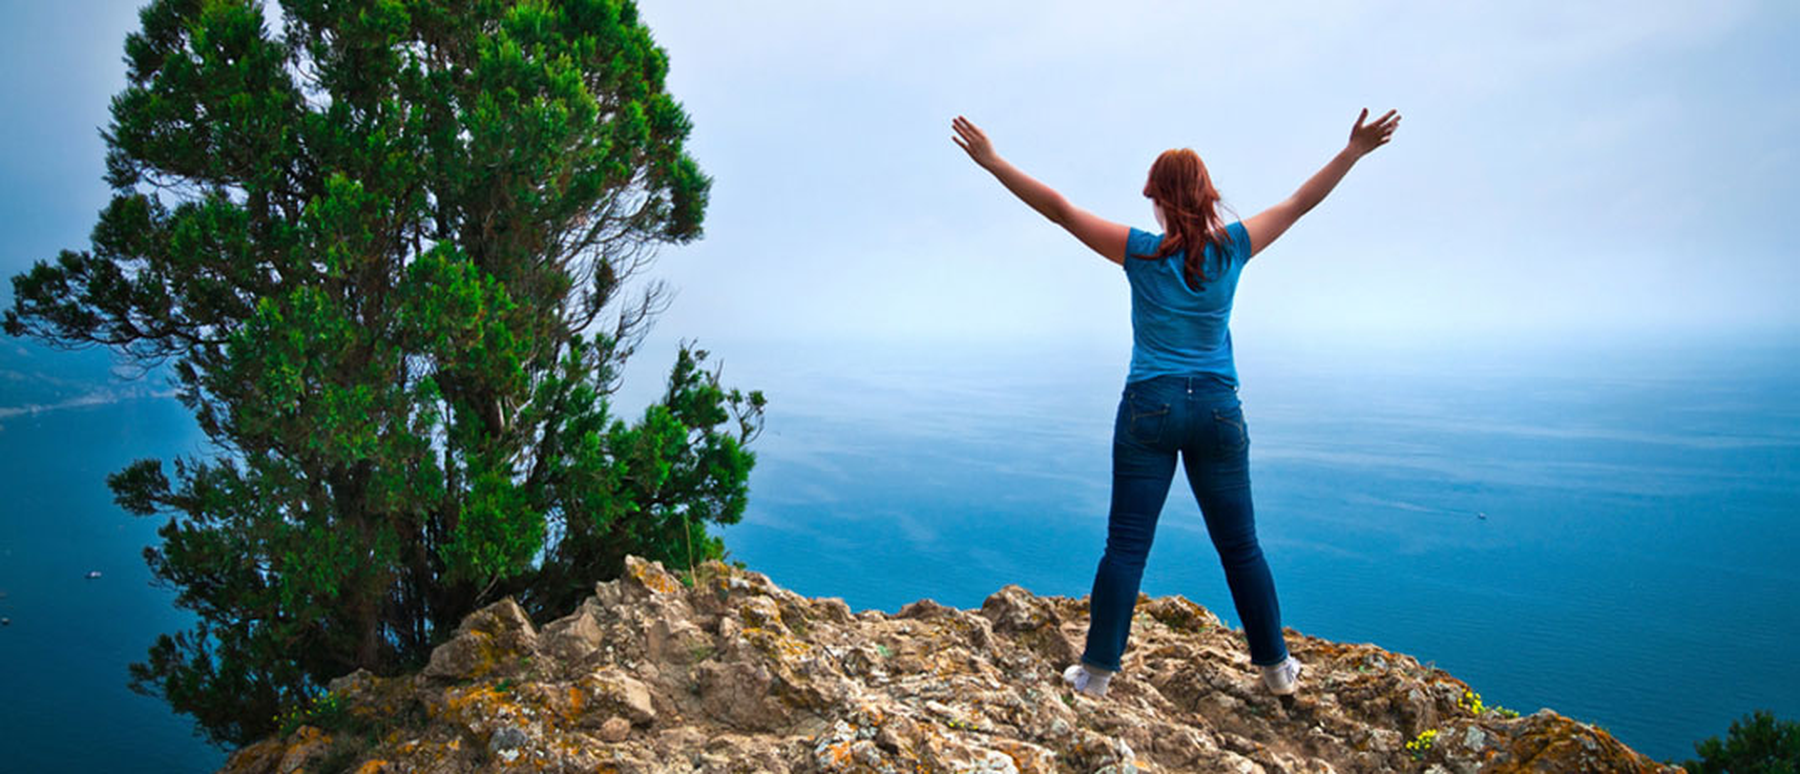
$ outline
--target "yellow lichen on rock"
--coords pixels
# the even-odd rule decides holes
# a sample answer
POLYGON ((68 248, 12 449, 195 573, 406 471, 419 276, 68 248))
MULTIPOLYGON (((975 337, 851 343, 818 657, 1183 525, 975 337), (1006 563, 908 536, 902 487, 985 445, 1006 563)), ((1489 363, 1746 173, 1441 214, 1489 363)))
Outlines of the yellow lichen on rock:
POLYGON ((684 588, 680 581, 661 567, 660 563, 651 563, 634 556, 626 558, 626 573, 643 587, 658 593, 672 594, 681 592, 684 588))
POLYGON ((386 760, 378 758, 373 758, 364 762, 354 770, 354 774, 381 774, 390 768, 389 764, 386 760))

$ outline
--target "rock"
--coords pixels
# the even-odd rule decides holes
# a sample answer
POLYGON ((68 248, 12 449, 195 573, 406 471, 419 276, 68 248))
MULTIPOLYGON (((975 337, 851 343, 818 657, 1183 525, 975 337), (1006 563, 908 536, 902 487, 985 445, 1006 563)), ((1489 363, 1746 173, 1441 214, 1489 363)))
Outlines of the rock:
POLYGON ((263 774, 273 771, 287 751, 285 740, 275 737, 271 737, 241 748, 230 755, 220 772, 236 772, 244 774, 263 774))
POLYGON ((985 599, 981 608, 981 614, 989 619, 995 631, 1009 634, 1036 631, 1048 626, 1052 627, 1061 623, 1060 618, 1052 608, 1020 586, 1010 584, 985 599))
POLYGON ((649 724, 655 721, 657 716, 648 686, 628 673, 616 667, 604 667, 578 680, 577 685, 585 693, 587 701, 590 705, 608 712, 624 715, 633 723, 649 724))
POLYGON ((948 608, 928 598, 924 598, 907 604, 901 607, 895 618, 918 618, 923 619, 950 615, 955 612, 953 608, 948 608))
POLYGON ((451 639, 432 651, 428 664, 421 673, 427 677, 461 680, 478 678, 492 671, 509 659, 534 653, 538 634, 521 607, 510 597, 467 615, 451 639))
POLYGON ((591 600, 571 614, 546 625, 539 639, 541 650, 549 656, 571 662, 580 662, 600 648, 604 634, 599 622, 598 605, 591 600))
POLYGON ((1670 772, 1599 729, 1547 710, 1525 717, 1475 716, 1458 703, 1469 686, 1404 654, 1288 633, 1289 647, 1309 668, 1299 696, 1279 702, 1263 690, 1239 632, 1226 628, 1209 610, 1183 597, 1140 598, 1130 651, 1104 700, 1071 693, 1058 675, 1078 658, 1087 623, 1087 599, 1036 596, 1018 585, 1006 585, 971 611, 919 599, 891 615, 875 609, 853 614, 840 598, 802 598, 759 574, 714 561, 698 566, 690 588, 659 564, 627 556, 622 577, 596 585, 594 596, 538 632, 510 599, 469 614, 415 678, 382 678, 361 670, 330 681, 329 688, 362 729, 333 743, 330 732, 308 726, 283 739, 265 739, 233 753, 223 771, 241 774, 312 771, 326 764, 350 772, 543 770, 641 772, 1109 772, 1298 772, 1344 774, 1426 770, 1455 774, 1478 771, 1670 772), (1433 748, 1417 762, 1404 745, 1428 728, 1438 731, 1433 748))
POLYGON ((832 597, 813 599, 812 606, 815 616, 836 624, 846 624, 852 621, 853 617, 848 605, 842 598, 832 597))
POLYGON ((506 725, 495 731, 489 738, 488 746, 490 753, 512 750, 523 746, 530 740, 525 731, 516 725, 506 725))
POLYGON ((339 695, 344 695, 364 690, 375 683, 378 678, 366 669, 360 668, 353 672, 330 680, 327 685, 328 692, 339 695))
POLYGON ((600 737, 607 742, 622 742, 628 737, 632 727, 630 721, 618 716, 611 716, 600 727, 600 737))
POLYGON ((624 593, 620 580, 615 580, 597 583, 595 587, 595 597, 593 598, 598 605, 604 608, 613 608, 624 604, 624 593))
POLYGON ((736 730, 753 732, 773 730, 787 724, 787 713, 778 705, 772 705, 770 694, 773 678, 768 669, 755 664, 740 661, 727 663, 709 661, 701 664, 695 670, 703 711, 707 716, 736 730))
POLYGON ((293 774, 302 770, 316 757, 321 757, 330 743, 330 738, 318 729, 311 726, 302 726, 291 735, 286 749, 276 763, 273 770, 275 774, 293 774))
POLYGON ((1223 626, 1222 622, 1209 611, 1184 597, 1177 595, 1152 600, 1142 608, 1142 612, 1175 631, 1198 633, 1210 628, 1223 626))
POLYGON ((649 628, 647 652, 650 658, 667 663, 696 663, 711 655, 717 649, 713 638, 690 621, 679 619, 659 619, 649 628))
POLYGON ((667 594, 679 594, 686 590, 683 584, 672 574, 667 571, 660 562, 650 562, 635 556, 627 556, 620 586, 625 601, 641 601, 646 598, 667 594))
POLYGON ((1070 641, 1061 630, 1065 618, 1046 600, 1039 598, 1017 585, 1009 584, 984 600, 979 614, 990 622, 993 633, 1010 635, 1013 641, 1053 664, 1065 666, 1079 660, 1081 647, 1070 641))
POLYGON ((743 626, 772 629, 787 633, 787 627, 783 620, 779 605, 770 597, 758 595, 745 598, 735 607, 743 626))

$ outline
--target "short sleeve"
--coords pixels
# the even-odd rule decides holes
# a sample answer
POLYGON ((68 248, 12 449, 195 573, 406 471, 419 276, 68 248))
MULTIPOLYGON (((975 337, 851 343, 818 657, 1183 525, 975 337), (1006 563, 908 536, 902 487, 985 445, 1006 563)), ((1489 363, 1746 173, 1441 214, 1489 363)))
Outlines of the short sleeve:
POLYGON ((1126 250, 1126 259, 1122 265, 1128 272, 1137 261, 1132 260, 1134 256, 1150 256, 1155 254, 1162 241, 1162 234, 1153 234, 1133 227, 1129 229, 1126 250))
POLYGON ((1241 256, 1242 261, 1247 263, 1251 256, 1251 245, 1247 229, 1240 220, 1227 226, 1227 233, 1232 240, 1234 254, 1241 256))

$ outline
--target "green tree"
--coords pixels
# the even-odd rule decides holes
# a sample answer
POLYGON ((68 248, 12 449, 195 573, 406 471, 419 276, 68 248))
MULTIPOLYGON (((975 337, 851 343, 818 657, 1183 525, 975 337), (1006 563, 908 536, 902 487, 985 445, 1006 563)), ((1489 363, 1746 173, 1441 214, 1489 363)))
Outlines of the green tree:
POLYGON ((65 251, 17 276, 5 331, 69 348, 105 345, 146 372, 172 362, 177 393, 214 446, 208 458, 140 460, 106 479, 121 506, 136 514, 169 516, 145 559, 199 624, 160 638, 131 672, 133 689, 162 697, 217 744, 241 744, 272 731, 276 714, 301 704, 329 679, 360 667, 387 675, 417 667, 468 611, 511 593, 537 618, 563 614, 632 552, 680 566, 725 554, 705 525, 741 519, 753 457, 746 446, 761 426, 763 396, 723 389, 704 352, 681 346, 664 398, 632 423, 612 415, 607 398, 662 298, 660 285, 623 291, 659 246, 699 237, 710 181, 683 148, 691 123, 663 86, 668 61, 626 0, 281 0, 282 34, 274 35, 257 0, 153 0, 125 44, 128 86, 112 100, 105 166, 115 196, 99 216, 88 252, 65 251))
POLYGON ((1771 711, 1757 709, 1753 714, 1732 722, 1726 739, 1722 741, 1713 736, 1694 744, 1700 759, 1687 761, 1682 764, 1691 774, 1795 774, 1800 771, 1800 722, 1777 719, 1771 711))

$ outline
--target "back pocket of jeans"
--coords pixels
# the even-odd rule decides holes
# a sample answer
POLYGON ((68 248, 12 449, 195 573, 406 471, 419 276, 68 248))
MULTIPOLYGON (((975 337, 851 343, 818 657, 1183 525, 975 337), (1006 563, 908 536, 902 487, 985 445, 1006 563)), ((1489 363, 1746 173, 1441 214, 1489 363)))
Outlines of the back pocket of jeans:
POLYGON ((1213 409, 1214 425, 1219 447, 1222 451, 1231 452, 1242 451, 1248 444, 1247 429, 1241 406, 1236 406, 1229 408, 1213 409))
POLYGON ((1126 400, 1128 415, 1128 432, 1138 442, 1149 445, 1158 443, 1171 408, 1169 404, 1154 400, 1139 391, 1127 391, 1126 400))

